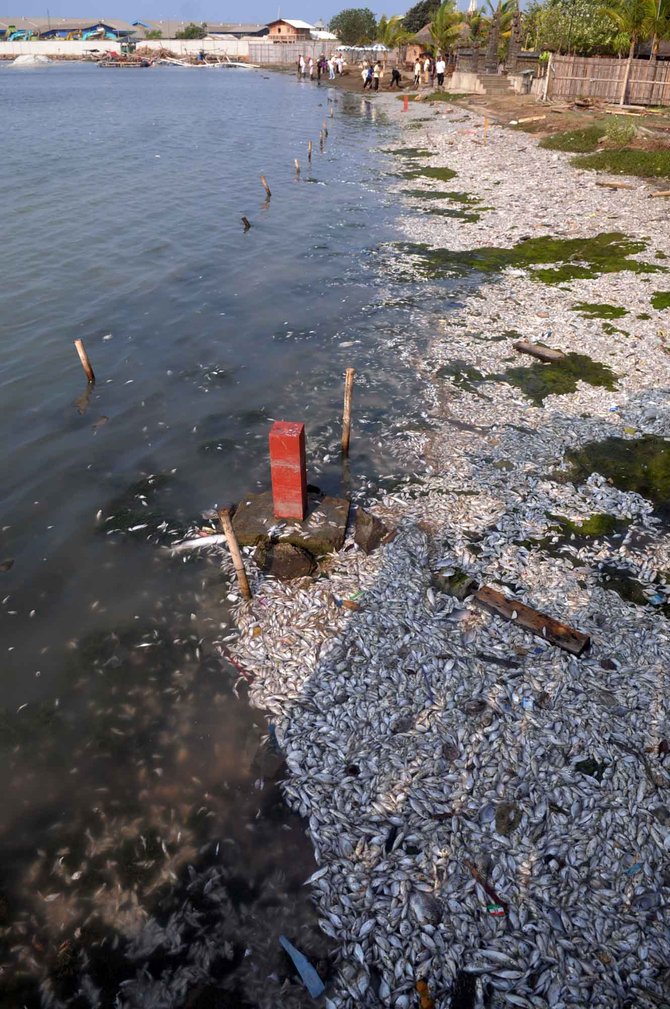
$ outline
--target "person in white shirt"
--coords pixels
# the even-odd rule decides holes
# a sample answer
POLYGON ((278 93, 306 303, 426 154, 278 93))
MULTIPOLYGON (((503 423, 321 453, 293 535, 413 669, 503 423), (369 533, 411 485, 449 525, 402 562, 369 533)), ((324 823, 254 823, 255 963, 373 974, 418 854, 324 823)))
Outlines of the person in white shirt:
POLYGON ((446 62, 441 54, 436 61, 436 69, 437 83, 439 88, 442 88, 444 86, 444 82, 446 70, 446 62))
POLYGON ((414 65, 414 87, 418 88, 420 86, 421 74, 421 62, 417 59, 414 65))
POLYGON ((423 67, 424 73, 424 81, 427 86, 430 82, 431 62, 430 57, 426 57, 423 67))

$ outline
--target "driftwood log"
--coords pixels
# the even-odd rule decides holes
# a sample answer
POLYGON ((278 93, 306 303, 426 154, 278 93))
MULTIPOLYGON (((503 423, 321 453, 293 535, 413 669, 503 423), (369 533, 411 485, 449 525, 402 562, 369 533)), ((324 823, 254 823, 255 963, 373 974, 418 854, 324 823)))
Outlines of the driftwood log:
POLYGON ((597 181, 596 185, 600 187, 621 190, 632 190, 636 188, 635 184, 625 182, 607 181, 597 181))
POLYGON ((527 341, 518 341, 513 345, 515 350, 521 353, 527 354, 547 363, 555 363, 565 359, 565 355, 562 351, 544 347, 527 341))
POLYGON ((513 599, 490 587, 484 585, 473 597, 477 603, 504 619, 512 621, 560 648, 579 657, 590 645, 590 637, 518 601, 513 599))
POLYGON ((651 198, 670 197, 670 190, 662 190, 660 191, 656 191, 649 194, 651 198))

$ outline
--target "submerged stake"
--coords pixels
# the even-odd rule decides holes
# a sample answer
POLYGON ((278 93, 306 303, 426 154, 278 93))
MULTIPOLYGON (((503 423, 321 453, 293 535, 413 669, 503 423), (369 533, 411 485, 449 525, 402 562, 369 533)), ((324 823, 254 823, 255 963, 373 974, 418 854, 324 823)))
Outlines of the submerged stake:
POLYGON ((294 162, 297 176, 300 176, 301 170, 300 161, 297 159, 295 159, 294 162))
POLYGON ((251 599, 251 593, 237 539, 233 528, 229 509, 218 509, 218 514, 221 526, 226 538, 233 562, 239 585, 242 596, 246 599, 251 599))
POLYGON ((242 220, 244 227, 244 232, 248 231, 251 227, 251 225, 249 221, 246 216, 242 216, 241 220, 242 220))
POLYGON ((309 140, 308 143, 308 160, 311 164, 312 158, 312 153, 313 145, 311 140, 309 140))
POLYGON ((344 409, 343 420, 342 442, 341 445, 343 455, 348 457, 350 442, 351 418, 352 397, 355 369, 347 368, 345 376, 344 409))
POLYGON ((81 363, 87 377, 88 382, 91 384, 95 384, 95 376, 82 340, 78 339, 73 341, 81 363))
POLYGON ((268 199, 271 198, 272 194, 266 179, 264 175, 260 175, 260 180, 266 192, 268 199))

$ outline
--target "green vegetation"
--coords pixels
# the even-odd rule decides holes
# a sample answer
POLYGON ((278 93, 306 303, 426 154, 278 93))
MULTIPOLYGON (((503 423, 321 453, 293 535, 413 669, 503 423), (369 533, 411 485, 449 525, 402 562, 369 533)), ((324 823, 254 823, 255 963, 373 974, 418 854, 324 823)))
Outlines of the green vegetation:
POLYGON ((564 151, 575 153, 592 153, 598 149, 598 143, 605 133, 605 128, 596 124, 582 129, 556 133, 541 140, 539 146, 544 149, 564 151))
POLYGON ((436 207, 424 209, 424 213, 434 216, 440 216, 460 220, 466 223, 477 223, 481 220, 482 212, 492 208, 483 207, 476 211, 453 208, 436 207))
POLYGON ((387 149, 382 152, 398 156, 412 158, 423 158, 433 156, 434 152, 427 149, 415 147, 404 147, 406 148, 387 149))
POLYGON ((343 10, 330 20, 329 30, 336 35, 342 44, 354 46, 371 42, 376 38, 377 26, 375 16, 369 8, 348 8, 343 10))
POLYGON ((651 303, 654 308, 658 310, 662 310, 670 308, 670 291, 659 291, 652 294, 651 303))
POLYGON ((611 390, 616 388, 617 376, 611 369, 585 355, 570 352, 562 361, 546 364, 538 362, 528 367, 521 366, 511 368, 498 377, 501 381, 505 381, 518 388, 538 407, 542 406, 546 397, 550 395, 564 395, 574 393, 580 380, 594 386, 599 386, 611 390))
POLYGON ((591 303, 583 302, 572 305, 570 310, 575 311, 584 317, 589 318, 612 319, 618 319, 623 317, 628 314, 627 310, 621 307, 602 303, 591 303))
POLYGON ((412 189, 408 190, 402 190, 403 194, 415 198, 424 198, 434 200, 440 200, 447 199, 454 202, 471 206, 481 203, 481 199, 466 193, 451 191, 436 191, 425 189, 412 189))
POLYGON ((635 125, 629 122, 622 121, 621 118, 613 117, 606 123, 605 130, 605 137, 607 146, 617 148, 624 148, 634 141, 637 135, 637 129, 635 125))
POLYGON ((405 244, 400 246, 405 252, 421 258, 424 275, 433 278, 442 278, 464 276, 474 272, 492 274, 500 272, 508 267, 527 268, 532 278, 550 284, 557 284, 576 279, 592 279, 602 274, 625 271, 645 273, 656 272, 665 268, 629 258, 647 248, 645 242, 628 238, 620 232, 602 233, 590 239, 563 239, 547 236, 524 240, 511 248, 484 247, 465 251, 453 251, 446 249, 432 249, 424 245, 405 244))
POLYGON ((191 22, 182 30, 175 33, 175 38, 187 40, 200 39, 204 38, 207 33, 207 26, 204 22, 199 25, 191 22))
POLYGON ((440 5, 440 0, 422 0, 408 10, 403 19, 403 24, 406 30, 414 34, 422 29, 426 24, 430 22, 440 5))
POLYGON ((598 472, 621 490, 635 492, 654 503, 657 511, 666 521, 670 519, 670 442, 658 436, 647 435, 640 438, 629 440, 613 437, 597 442, 589 442, 581 448, 566 453, 566 459, 570 466, 567 478, 577 484, 583 482, 594 472, 598 472))
POLYGON ((592 170, 605 171, 614 174, 621 174, 649 178, 670 178, 670 150, 648 151, 634 150, 625 148, 620 150, 603 150, 593 154, 588 154, 576 157, 572 162, 575 167, 592 170))
POLYGON ((435 12, 429 23, 429 30, 435 52, 448 53, 457 43, 460 39, 464 19, 462 13, 457 9, 455 0, 444 0, 435 12))
POLYGON ((526 10, 523 24, 527 49, 550 49, 556 51, 570 50, 579 55, 587 55, 608 49, 615 35, 615 29, 611 22, 591 0, 532 0, 526 10))
POLYGON ((636 319, 643 321, 645 321, 651 319, 651 316, 647 313, 641 313, 636 316, 636 319))
POLYGON ((436 91, 426 96, 424 100, 428 102, 449 102, 470 97, 464 93, 455 92, 455 93, 436 91))
POLYGON ((162 38, 164 33, 159 29, 153 29, 146 32, 145 37, 148 40, 157 40, 162 38))

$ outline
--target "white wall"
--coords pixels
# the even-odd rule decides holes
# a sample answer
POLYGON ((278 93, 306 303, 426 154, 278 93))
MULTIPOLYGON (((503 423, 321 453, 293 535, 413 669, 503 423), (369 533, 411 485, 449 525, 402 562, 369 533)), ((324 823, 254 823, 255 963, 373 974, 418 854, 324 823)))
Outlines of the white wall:
MULTIPOLYGON (((79 57, 94 50, 121 52, 121 43, 109 40, 89 40, 85 41, 73 40, 36 40, 20 42, 0 42, 0 56, 7 55, 15 56, 25 54, 44 55, 57 57, 65 55, 79 57)), ((165 48, 177 54, 197 54, 202 48, 206 53, 217 54, 226 54, 232 58, 248 58, 249 44, 245 41, 231 40, 176 40, 161 39, 157 40, 138 40, 138 47, 145 46, 154 50, 165 48)))

